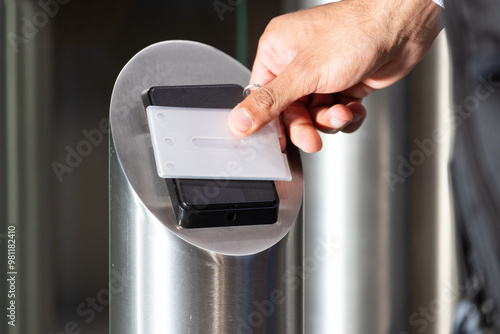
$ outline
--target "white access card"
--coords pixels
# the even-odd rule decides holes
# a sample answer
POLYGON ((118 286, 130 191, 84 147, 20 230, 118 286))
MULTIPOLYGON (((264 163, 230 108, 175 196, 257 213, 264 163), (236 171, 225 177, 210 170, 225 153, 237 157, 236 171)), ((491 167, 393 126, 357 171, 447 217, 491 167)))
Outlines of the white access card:
POLYGON ((281 152, 279 140, 280 131, 275 120, 248 137, 240 137, 231 133, 227 120, 231 109, 166 107, 158 106, 150 106, 146 108, 158 174, 163 178, 196 178, 200 179, 219 178, 254 180, 264 180, 291 181, 291 175, 286 155, 281 152))

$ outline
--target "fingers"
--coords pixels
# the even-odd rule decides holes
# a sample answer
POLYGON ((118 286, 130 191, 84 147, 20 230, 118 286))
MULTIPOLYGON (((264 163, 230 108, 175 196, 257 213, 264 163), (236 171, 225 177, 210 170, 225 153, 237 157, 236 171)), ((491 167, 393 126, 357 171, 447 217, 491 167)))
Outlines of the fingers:
POLYGON ((280 116, 279 121, 280 129, 280 135, 279 140, 281 151, 284 152, 286 148, 287 142, 287 137, 286 137, 284 124, 282 119, 280 116))
POLYGON ((311 116, 315 123, 317 129, 325 133, 333 134, 341 130, 352 121, 353 116, 350 110, 342 104, 338 104, 336 95, 330 94, 313 94, 311 98, 309 109, 311 116))
POLYGON ((333 134, 340 131, 345 132, 353 132, 359 128, 363 122, 366 116, 366 110, 360 102, 360 99, 348 97, 340 94, 313 94, 311 98, 309 109, 311 116, 315 123, 317 129, 325 133, 333 134))
POLYGON ((292 143, 307 153, 313 153, 319 151, 322 147, 322 141, 317 130, 332 134, 341 131, 347 133, 355 132, 362 124, 366 116, 366 110, 362 104, 347 97, 334 94, 312 94, 310 98, 304 97, 288 106, 283 113, 283 120, 292 143))
POLYGON ((307 153, 313 153, 319 151, 322 147, 322 141, 315 127, 308 109, 308 97, 304 97, 288 106, 283 113, 283 120, 288 132, 290 139, 294 145, 298 147, 307 153))
POLYGON ((262 87, 256 90, 232 110, 229 116, 229 124, 231 129, 235 134, 244 136, 252 134, 270 121, 275 118, 288 106, 293 102, 309 94, 313 90, 312 83, 314 81, 310 75, 310 71, 299 70, 292 62, 281 74, 262 87))
MULTIPOLYGON (((356 101, 360 102, 362 98, 366 97, 368 95, 374 91, 376 89, 368 85, 363 82, 361 82, 343 91, 339 96, 345 98, 345 100, 356 101)), ((347 102, 343 104, 347 104, 349 102, 347 102)))
POLYGON ((283 122, 288 132, 289 137, 293 144, 302 150, 307 153, 313 153, 319 151, 322 147, 322 141, 317 130, 331 134, 341 131, 347 133, 355 132, 362 124, 366 116, 366 110, 360 102, 354 101, 350 98, 333 94, 313 94, 310 98, 306 96, 290 104, 283 112, 283 121, 281 131, 280 143, 283 151, 286 145, 283 127, 283 122))
POLYGON ((345 107, 349 108, 353 115, 353 117, 352 121, 341 130, 342 132, 347 133, 351 133, 359 129, 360 127, 363 123, 366 117, 367 113, 365 108, 361 103, 357 102, 351 102, 345 107))

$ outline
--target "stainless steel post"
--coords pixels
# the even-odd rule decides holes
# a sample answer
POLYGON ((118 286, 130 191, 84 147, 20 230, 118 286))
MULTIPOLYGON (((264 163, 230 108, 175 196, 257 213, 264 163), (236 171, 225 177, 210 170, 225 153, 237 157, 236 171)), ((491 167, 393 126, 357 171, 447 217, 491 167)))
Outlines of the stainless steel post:
POLYGON ((454 230, 447 168, 450 140, 450 121, 448 60, 445 38, 442 34, 422 63, 404 80, 386 89, 374 93, 364 101, 368 111, 367 121, 357 133, 346 135, 322 136, 325 143, 323 150, 315 155, 302 155, 304 166, 306 214, 306 260, 312 257, 320 239, 335 244, 335 253, 323 261, 319 267, 306 275, 306 332, 312 334, 331 332, 351 334, 372 333, 376 334, 445 333, 450 331, 451 317, 456 300, 462 291, 457 281, 454 230), (422 150, 422 142, 433 141, 433 149, 428 152, 422 150), (433 131, 440 131, 440 140, 434 139, 433 131))
POLYGON ((58 323, 56 304, 55 287, 57 276, 54 270, 54 253, 57 242, 54 223, 55 218, 51 205, 55 188, 52 182, 51 153, 53 144, 54 102, 50 90, 53 85, 52 24, 48 23, 35 37, 25 35, 24 21, 32 17, 37 11, 37 1, 33 0, 16 1, 12 0, 0 1, 0 68, 0 114, 0 203, 0 268, 2 275, 0 286, 2 311, 0 325, 0 332, 7 334, 32 333, 46 333, 58 323), (10 254, 14 263, 8 266, 8 249, 15 252, 10 254), (8 239, 8 231, 14 232, 8 239))
POLYGON ((112 95, 110 117, 111 127, 110 156, 110 326, 113 333, 303 333, 303 295, 302 276, 303 242, 302 207, 302 174, 298 150, 290 149, 287 153, 293 177, 292 182, 276 182, 280 203, 278 222, 272 225, 195 229, 184 229, 177 226, 165 182, 157 176, 146 118, 140 94, 151 86, 229 83, 248 84, 249 71, 235 60, 214 48, 196 42, 172 41, 155 44, 141 51, 124 68, 118 78, 112 95))
MULTIPOLYGON (((308 334, 338 333, 349 334, 396 334, 421 333, 438 334, 450 332, 451 319, 456 300, 463 291, 457 277, 454 228, 447 166, 449 157, 453 126, 450 104, 449 60, 444 31, 423 61, 401 82, 372 94, 363 101, 369 113, 363 127, 354 134, 323 135, 324 147, 318 154, 302 154, 305 184, 305 238, 306 242, 305 261, 317 258, 316 253, 319 246, 326 242, 333 245, 334 252, 320 260, 319 265, 306 272, 305 289, 305 327, 308 334), (428 150, 422 148, 422 142, 428 143, 432 140, 428 150)), ((319 0, 284 0, 283 5, 289 11, 326 3, 319 0)))

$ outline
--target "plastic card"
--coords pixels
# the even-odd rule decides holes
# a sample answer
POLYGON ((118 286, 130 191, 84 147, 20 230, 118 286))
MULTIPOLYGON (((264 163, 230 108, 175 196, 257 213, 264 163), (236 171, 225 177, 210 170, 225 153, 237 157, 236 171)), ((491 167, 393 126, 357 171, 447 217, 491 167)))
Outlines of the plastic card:
POLYGON ((199 108, 191 108, 151 106, 146 108, 158 174, 163 178, 185 178, 208 179, 214 178, 233 179, 291 181, 291 175, 286 155, 281 152, 279 140, 280 132, 276 121, 271 122, 255 133, 246 137, 240 137, 231 133, 227 120, 231 109, 199 108))

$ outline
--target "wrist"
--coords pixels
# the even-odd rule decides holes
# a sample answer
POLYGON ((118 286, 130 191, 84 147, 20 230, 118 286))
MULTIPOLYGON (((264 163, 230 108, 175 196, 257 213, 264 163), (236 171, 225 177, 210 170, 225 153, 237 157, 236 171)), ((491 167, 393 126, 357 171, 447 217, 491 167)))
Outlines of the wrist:
POLYGON ((391 49, 395 49, 409 42, 412 42, 423 45, 431 45, 435 38, 442 28, 440 20, 441 6, 430 0, 415 0, 411 1, 391 0, 379 1, 379 4, 383 7, 378 10, 382 17, 391 40, 390 45, 391 49))

